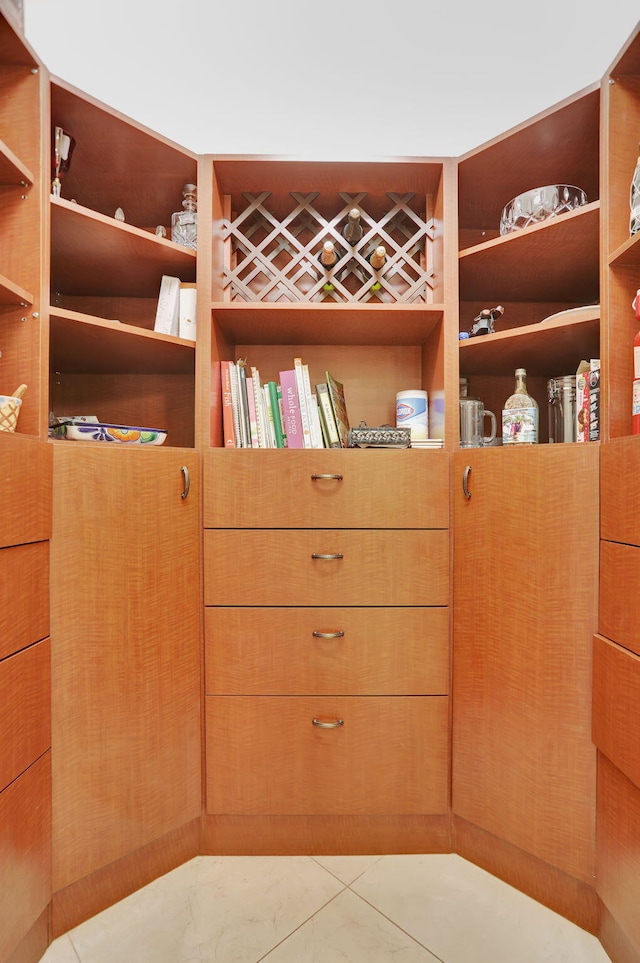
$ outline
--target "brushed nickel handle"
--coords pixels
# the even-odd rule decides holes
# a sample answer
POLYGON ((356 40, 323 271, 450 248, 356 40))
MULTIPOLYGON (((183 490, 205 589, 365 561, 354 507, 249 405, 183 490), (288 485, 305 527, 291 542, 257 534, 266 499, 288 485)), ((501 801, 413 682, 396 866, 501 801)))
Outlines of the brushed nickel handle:
POLYGON ((312 553, 312 559, 333 560, 345 558, 344 557, 343 553, 312 553))
POLYGON ((470 499, 471 497, 471 493, 468 488, 468 482, 469 476, 471 472, 471 466, 467 465, 464 470, 462 483, 463 491, 465 498, 470 499))
POLYGON ((181 497, 183 500, 187 498, 190 490, 190 476, 188 466, 181 466, 181 471, 183 475, 183 490, 181 494, 181 497))
POLYGON ((342 638, 345 634, 344 630, 338 630, 331 632, 324 632, 317 630, 312 630, 312 636, 316 638, 323 639, 329 639, 342 638))
POLYGON ((331 729, 340 727, 344 725, 344 720, 339 718, 333 721, 329 722, 325 722, 315 718, 312 720, 312 724, 318 728, 331 729))
POLYGON ((342 481, 344 475, 335 473, 321 473, 319 474, 312 474, 311 479, 315 481, 316 480, 330 479, 342 481))

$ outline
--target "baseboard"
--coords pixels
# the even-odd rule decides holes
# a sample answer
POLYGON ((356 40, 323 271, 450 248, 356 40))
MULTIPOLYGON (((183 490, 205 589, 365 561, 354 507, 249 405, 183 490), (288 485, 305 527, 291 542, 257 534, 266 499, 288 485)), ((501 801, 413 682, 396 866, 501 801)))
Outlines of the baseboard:
POLYGON ((37 963, 45 953, 49 942, 49 907, 47 907, 25 935, 5 963, 37 963))
POLYGON ((201 818, 197 818, 155 841, 53 894, 51 906, 51 938, 53 939, 169 871, 201 853, 203 840, 201 818))
POLYGON ((422 816, 241 816, 209 814, 205 816, 204 831, 204 854, 229 855, 349 855, 399 853, 442 853, 451 851, 450 819, 448 815, 422 816))
POLYGON ((632 944, 604 904, 600 903, 601 915, 598 936, 603 946, 613 963, 640 963, 640 953, 632 944))
POLYGON ((598 934, 599 912, 599 903, 594 887, 570 875, 459 817, 453 816, 453 851, 472 862, 591 933, 598 934))

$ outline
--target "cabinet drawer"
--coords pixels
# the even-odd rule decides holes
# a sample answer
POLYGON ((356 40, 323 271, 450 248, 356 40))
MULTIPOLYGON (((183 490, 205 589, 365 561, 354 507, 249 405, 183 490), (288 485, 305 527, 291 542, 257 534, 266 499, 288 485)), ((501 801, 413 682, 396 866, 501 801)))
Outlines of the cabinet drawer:
POLYGON ((204 452, 204 528, 227 527, 258 528, 340 527, 357 528, 447 528, 449 523, 449 456, 443 451, 393 450, 231 451, 222 449, 204 452))
POLYGON ((204 532, 205 605, 320 605, 394 606, 448 605, 449 597, 449 571, 448 530, 427 531, 269 530, 256 531, 236 530, 209 530, 204 532), (314 556, 325 555, 339 557, 319 558, 314 556))
POLYGON ((640 654, 640 547, 612 542, 600 541, 600 602, 599 633, 640 654))
POLYGON ((49 635, 49 541, 0 549, 0 659, 49 635))
POLYGON ((375 695, 447 694, 449 686, 449 613, 447 608, 220 608, 205 609, 205 656, 207 693, 214 694, 300 695, 309 694, 375 695))
POLYGON ((615 439, 603 445, 600 452, 601 470, 601 537, 608 540, 623 542, 640 546, 640 515, 636 509, 640 500, 640 436, 615 439))
POLYGON ((615 644, 596 636, 594 640, 593 663, 593 715, 592 730, 594 744, 640 788, 640 719, 637 712, 640 701, 640 658, 615 644))
POLYGON ((422 814, 446 812, 448 776, 448 701, 446 697, 219 697, 207 697, 207 796, 209 813, 229 814, 422 814), (329 723, 342 719, 343 724, 334 728, 317 728, 312 720, 329 723))
POLYGON ((0 547, 48 539, 51 534, 52 450, 52 446, 25 435, 0 432, 0 490, 2 494, 0 501, 0 547))
POLYGON ((51 746, 50 706, 51 694, 50 644, 48 639, 0 662, 0 732, 2 736, 2 751, 0 755, 0 791, 4 788, 51 746))

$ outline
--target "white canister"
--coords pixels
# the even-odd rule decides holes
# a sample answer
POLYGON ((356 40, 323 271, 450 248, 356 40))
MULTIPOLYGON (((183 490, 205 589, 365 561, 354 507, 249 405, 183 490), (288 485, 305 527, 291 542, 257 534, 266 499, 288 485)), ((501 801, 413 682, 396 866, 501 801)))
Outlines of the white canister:
POLYGON ((428 427, 428 394, 426 390, 416 389, 399 391, 396 396, 396 427, 411 427, 411 441, 427 440, 429 436, 428 427))

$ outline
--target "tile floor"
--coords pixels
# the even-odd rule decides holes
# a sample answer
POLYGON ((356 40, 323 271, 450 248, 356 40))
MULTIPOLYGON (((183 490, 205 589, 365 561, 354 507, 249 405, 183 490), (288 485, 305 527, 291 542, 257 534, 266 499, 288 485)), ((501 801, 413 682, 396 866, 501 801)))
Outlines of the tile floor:
POLYGON ((57 939, 42 958, 42 963, 295 963, 552 963, 610 963, 597 939, 456 854, 331 857, 196 857, 57 939))

